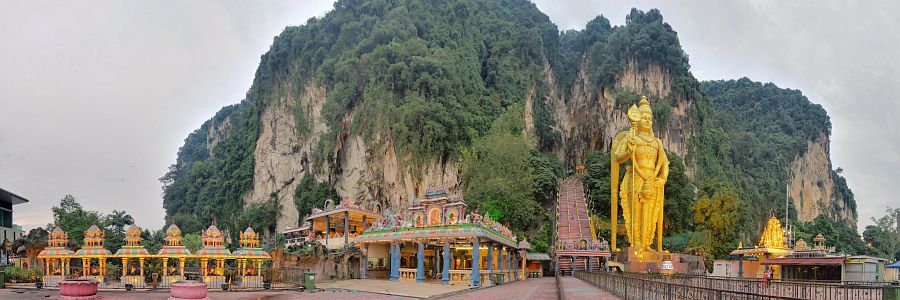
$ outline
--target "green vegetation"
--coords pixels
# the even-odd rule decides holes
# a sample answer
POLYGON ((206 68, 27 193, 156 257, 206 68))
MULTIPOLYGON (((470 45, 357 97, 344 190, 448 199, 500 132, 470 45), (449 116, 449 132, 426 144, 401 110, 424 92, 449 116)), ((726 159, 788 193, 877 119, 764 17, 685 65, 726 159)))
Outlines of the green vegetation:
POLYGON ((299 213, 299 220, 304 220, 310 213, 313 208, 322 208, 326 200, 331 199, 337 204, 339 200, 337 193, 327 182, 317 182, 313 176, 308 174, 305 174, 295 189, 294 196, 294 202, 299 213))
POLYGON ((549 245, 552 226, 551 217, 545 208, 553 205, 553 196, 560 173, 559 165, 554 157, 537 152, 521 133, 521 129, 524 123, 521 118, 521 110, 513 107, 494 122, 491 133, 476 140, 471 147, 464 149, 461 170, 461 187, 470 211, 477 210, 508 226, 518 237, 528 237, 535 247, 545 249, 549 245))
POLYGON ((867 244, 867 253, 892 260, 900 260, 900 231, 900 208, 892 208, 888 207, 885 211, 885 215, 879 218, 871 218, 875 224, 866 226, 862 236, 867 244))

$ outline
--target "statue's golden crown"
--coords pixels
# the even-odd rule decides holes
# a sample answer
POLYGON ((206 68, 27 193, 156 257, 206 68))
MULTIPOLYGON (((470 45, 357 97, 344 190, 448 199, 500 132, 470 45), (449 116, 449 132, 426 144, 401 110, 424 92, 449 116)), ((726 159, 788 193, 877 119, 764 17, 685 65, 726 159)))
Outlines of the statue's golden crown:
POLYGON ((638 104, 636 105, 633 104, 629 109, 627 114, 631 122, 636 122, 642 119, 644 114, 650 114, 652 118, 652 112, 651 107, 649 101, 646 96, 642 96, 642 97, 638 104))

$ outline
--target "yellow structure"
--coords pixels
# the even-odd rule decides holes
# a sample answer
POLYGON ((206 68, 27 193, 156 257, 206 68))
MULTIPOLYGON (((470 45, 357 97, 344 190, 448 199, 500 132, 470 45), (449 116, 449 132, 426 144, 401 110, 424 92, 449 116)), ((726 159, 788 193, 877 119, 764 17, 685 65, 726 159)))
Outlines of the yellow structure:
MULTIPOLYGON (((781 265, 770 265, 766 262, 771 259, 779 258, 785 255, 793 252, 793 250, 787 247, 784 241, 784 232, 780 222, 772 211, 771 215, 757 245, 751 248, 741 245, 735 250, 730 253, 730 257, 738 257, 736 277, 749 278, 762 278, 767 270, 772 270, 772 278, 780 278, 781 265)), ((796 246, 801 249, 806 247, 806 243, 801 239, 796 246)))
MULTIPOLYGON (((620 198, 628 239, 638 258, 645 261, 648 253, 652 251, 650 247, 656 235, 657 251, 662 251, 662 238, 664 194, 664 188, 669 172, 668 162, 662 142, 653 133, 653 116, 649 101, 643 96, 638 105, 632 105, 628 112, 631 128, 627 131, 620 132, 613 140, 611 152, 611 232, 617 232, 618 209, 620 198), (619 166, 627 162, 632 162, 627 168, 619 186, 619 166)), ((616 250, 616 235, 612 234, 611 238, 612 250, 616 250)))
POLYGON ((104 233, 95 223, 84 232, 84 243, 81 249, 76 252, 75 256, 81 260, 82 266, 82 278, 95 280, 103 283, 106 272, 106 259, 111 256, 111 252, 103 247, 104 233), (98 259, 98 267, 91 267, 91 259, 98 259))
POLYGON ((214 219, 212 223, 206 230, 202 232, 202 236, 203 248, 197 251, 194 256, 200 259, 201 273, 204 282, 210 287, 217 287, 225 283, 224 268, 224 264, 226 259, 232 258, 230 251, 224 247, 224 235, 217 227, 214 219), (211 267, 207 265, 211 259, 215 265, 211 267))
POLYGON ((65 279, 68 274, 69 264, 71 259, 75 253, 67 248, 68 240, 68 234, 57 225, 49 235, 48 246, 38 254, 38 259, 43 262, 43 272, 42 281, 45 286, 56 286, 65 279))
POLYGON ((162 262, 163 275, 162 282, 162 286, 169 286, 170 284, 184 279, 184 273, 185 259, 192 257, 190 250, 183 245, 183 239, 180 228, 176 224, 172 223, 166 230, 165 244, 156 255, 162 262), (176 270, 174 265, 170 267, 168 264, 171 259, 178 259, 178 271, 176 276, 176 270))
POLYGON ((248 225, 245 231, 240 233, 240 242, 241 248, 237 250, 233 253, 233 257, 237 259, 237 264, 240 276, 238 284, 242 287, 263 287, 263 278, 260 273, 263 260, 271 259, 271 256, 261 248, 257 233, 248 225))
POLYGON ((144 264, 146 260, 153 257, 142 245, 141 231, 136 225, 132 225, 126 230, 125 245, 116 252, 115 257, 121 258, 122 266, 122 275, 120 278, 122 284, 131 284, 137 288, 146 287, 144 272, 144 264), (132 260, 137 260, 139 266, 129 265, 132 260))

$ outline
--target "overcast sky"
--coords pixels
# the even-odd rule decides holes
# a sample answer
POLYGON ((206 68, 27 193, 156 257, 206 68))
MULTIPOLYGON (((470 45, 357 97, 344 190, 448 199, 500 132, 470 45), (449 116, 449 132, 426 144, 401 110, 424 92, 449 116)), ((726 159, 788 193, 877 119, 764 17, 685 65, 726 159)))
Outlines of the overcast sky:
MULTIPOLYGON (((66 194, 72 194, 88 209, 107 213, 115 209, 128 211, 141 227, 160 228, 164 223, 159 179, 173 162, 184 138, 223 106, 239 102, 249 87, 260 57, 285 26, 303 24, 309 17, 322 15, 331 8, 331 1, 32 1, 0 0, 0 186, 32 201, 15 207, 15 222, 29 229, 52 221, 50 207, 66 194)), ((898 184, 900 165, 899 102, 895 99, 900 80, 900 24, 893 14, 900 11, 899 1, 868 1, 863 5, 848 1, 676 1, 535 1, 560 29, 582 29, 587 21, 601 14, 620 25, 632 6, 641 9, 660 8, 665 19, 676 30, 698 80, 744 78, 802 90, 814 103, 823 104, 833 121, 832 158, 835 167, 842 167, 859 205, 860 230, 888 206, 900 206, 892 187, 898 184)))

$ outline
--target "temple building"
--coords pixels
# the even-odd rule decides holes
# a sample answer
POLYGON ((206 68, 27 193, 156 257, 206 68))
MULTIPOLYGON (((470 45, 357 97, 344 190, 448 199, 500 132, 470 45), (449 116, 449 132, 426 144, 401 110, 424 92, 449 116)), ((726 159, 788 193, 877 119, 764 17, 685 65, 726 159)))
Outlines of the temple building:
POLYGON ((172 283, 185 279, 184 274, 184 268, 186 259, 192 257, 190 250, 183 245, 183 237, 180 229, 176 224, 172 223, 166 230, 165 245, 157 252, 156 257, 162 260, 162 269, 163 273, 162 282, 162 286, 168 286, 172 283), (176 273, 175 265, 169 266, 170 259, 177 259, 177 263, 178 268, 176 273))
POLYGON ((238 280, 239 287, 263 287, 263 278, 260 273, 263 261, 271 259, 271 256, 260 247, 258 235, 248 224, 246 230, 240 233, 240 242, 241 248, 237 249, 233 254, 234 258, 237 259, 237 264, 240 276, 238 280))
POLYGON ((58 286, 59 282, 64 281, 68 273, 70 260, 76 254, 67 247, 68 242, 68 234, 57 225, 49 234, 48 246, 38 254, 38 259, 43 262, 42 273, 42 283, 46 286, 58 286))
POLYGON ((142 244, 141 230, 136 225, 132 225, 126 230, 125 245, 116 252, 115 257, 120 258, 122 263, 122 275, 120 278, 121 285, 130 284, 136 288, 141 288, 146 287, 144 272, 145 261, 153 257, 144 247, 142 244), (136 259, 138 266, 136 267, 132 264, 136 259))
POLYGON ((415 200, 407 212, 408 221, 400 214, 395 214, 388 209, 364 232, 352 241, 360 247, 363 253, 362 278, 379 278, 394 281, 413 281, 417 282, 438 281, 444 284, 462 284, 477 286, 493 284, 494 274, 502 274, 506 281, 524 279, 524 263, 530 245, 524 241, 517 243, 516 238, 506 227, 477 212, 465 214, 466 206, 461 196, 449 194, 447 188, 426 188, 424 198, 415 200))
POLYGON ((784 237, 785 233, 780 222, 775 216, 773 210, 770 217, 757 245, 752 247, 746 247, 742 244, 738 245, 738 248, 730 253, 727 259, 714 260, 713 276, 735 277, 746 278, 761 278, 765 275, 767 270, 771 270, 774 279, 780 276, 781 267, 778 265, 765 263, 771 259, 778 258, 793 252, 784 242, 784 237))
POLYGON ((202 280, 210 287, 217 287, 222 284, 226 283, 224 273, 226 259, 232 258, 230 251, 224 247, 224 237, 221 231, 217 227, 214 219, 212 223, 208 228, 202 232, 202 238, 203 248, 197 251, 194 256, 200 260, 200 269, 202 280), (211 259, 215 265, 208 266, 211 259))
POLYGON ((81 260, 82 268, 82 278, 94 280, 102 283, 106 274, 106 260, 111 256, 111 252, 103 247, 104 233, 95 223, 84 232, 84 243, 81 249, 79 249, 74 255, 81 260), (92 266, 92 259, 97 259, 98 265, 92 266))
POLYGON ((350 241, 356 237, 362 234, 369 224, 381 215, 368 210, 363 209, 351 203, 346 197, 340 204, 335 205, 332 200, 326 200, 324 209, 313 208, 312 212, 306 219, 308 225, 300 228, 289 231, 290 232, 298 231, 307 233, 307 240, 317 240, 321 243, 328 249, 338 249, 342 248, 346 245, 350 245, 350 241))

